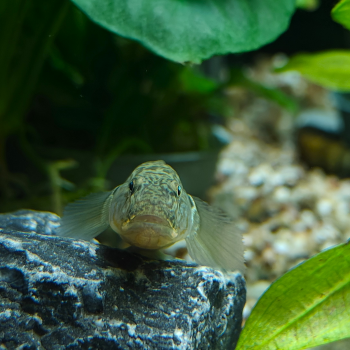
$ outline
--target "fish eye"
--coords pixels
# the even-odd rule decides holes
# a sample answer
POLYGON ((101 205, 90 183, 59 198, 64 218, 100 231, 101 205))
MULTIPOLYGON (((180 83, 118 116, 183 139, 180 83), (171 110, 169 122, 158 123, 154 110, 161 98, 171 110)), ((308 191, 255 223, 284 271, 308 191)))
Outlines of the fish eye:
POLYGON ((180 187, 182 186, 178 186, 177 192, 178 196, 180 196, 182 188, 180 187))
POLYGON ((132 180, 129 184, 129 188, 131 193, 133 193, 134 187, 134 183, 132 180))

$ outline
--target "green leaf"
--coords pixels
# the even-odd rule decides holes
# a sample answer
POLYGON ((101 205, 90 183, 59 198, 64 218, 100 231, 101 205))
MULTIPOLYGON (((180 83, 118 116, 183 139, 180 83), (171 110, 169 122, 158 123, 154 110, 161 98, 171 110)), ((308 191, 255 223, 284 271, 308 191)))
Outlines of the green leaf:
POLYGON ((236 350, 267 350, 271 349, 297 350, 315 346, 350 337, 350 329, 349 325, 350 315, 350 244, 346 243, 320 253, 291 270, 274 282, 261 298, 251 313, 241 334, 236 350))
POLYGON ((179 75, 180 83, 181 81, 182 91, 189 93, 207 94, 215 91, 220 85, 213 80, 204 76, 204 75, 190 67, 185 67, 179 75))
POLYGON ((297 71, 311 81, 327 88, 339 91, 350 91, 350 51, 342 50, 335 50, 333 51, 329 51, 313 54, 299 54, 291 58, 285 66, 275 70, 276 72, 297 71))
POLYGON ((319 0, 296 0, 296 5, 297 7, 307 11, 312 11, 316 10, 319 6, 319 0))
POLYGON ((94 21, 109 30, 125 37, 137 40, 154 52, 168 59, 178 62, 190 62, 197 63, 216 54, 232 53, 253 50, 276 39, 288 26, 291 17, 295 9, 295 0, 191 0, 149 0, 145 1, 135 0, 71 0, 94 21))
POLYGON ((345 27, 345 28, 350 29, 350 1, 348 0, 342 0, 333 8, 331 13, 333 20, 339 23, 345 27))

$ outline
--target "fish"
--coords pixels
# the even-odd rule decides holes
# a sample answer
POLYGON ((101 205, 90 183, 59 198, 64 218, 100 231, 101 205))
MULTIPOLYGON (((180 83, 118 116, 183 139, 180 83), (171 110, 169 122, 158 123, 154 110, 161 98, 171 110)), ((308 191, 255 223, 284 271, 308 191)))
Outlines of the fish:
POLYGON ((244 271, 244 266, 242 233, 235 224, 221 209, 211 206, 197 197, 187 194, 176 171, 162 160, 145 162, 136 167, 126 181, 109 192, 95 193, 66 205, 58 232, 58 236, 87 240, 91 240, 110 226, 128 244, 143 250, 159 250, 168 247, 181 240, 185 239, 189 254, 194 261, 200 265, 206 266, 225 271, 244 271))

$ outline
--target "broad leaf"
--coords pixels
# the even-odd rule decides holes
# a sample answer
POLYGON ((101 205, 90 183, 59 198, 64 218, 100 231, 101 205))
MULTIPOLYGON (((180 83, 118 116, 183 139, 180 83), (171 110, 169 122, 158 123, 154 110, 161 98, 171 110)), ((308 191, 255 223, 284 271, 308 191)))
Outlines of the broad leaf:
POLYGON ((328 51, 314 54, 299 54, 291 58, 285 66, 276 70, 276 72, 295 71, 299 72, 309 80, 327 88, 339 91, 350 91, 350 51, 342 50, 336 50, 332 51, 328 51))
POLYGON ((312 347, 345 338, 350 337, 350 244, 346 243, 320 253, 286 273, 274 283, 270 287, 261 298, 251 313, 241 334, 236 350, 248 349, 253 350, 267 350, 271 349, 296 350, 312 347))
POLYGON ((109 30, 123 36, 137 40, 156 53, 173 61, 197 63, 213 55, 247 51, 252 50, 272 41, 287 28, 295 7, 295 0, 191 0, 149 0, 145 1, 135 0, 71 0, 79 7, 94 21, 109 30))
POLYGON ((342 0, 334 7, 331 13, 332 14, 332 18, 337 22, 343 25, 345 28, 350 29, 350 0, 342 0))

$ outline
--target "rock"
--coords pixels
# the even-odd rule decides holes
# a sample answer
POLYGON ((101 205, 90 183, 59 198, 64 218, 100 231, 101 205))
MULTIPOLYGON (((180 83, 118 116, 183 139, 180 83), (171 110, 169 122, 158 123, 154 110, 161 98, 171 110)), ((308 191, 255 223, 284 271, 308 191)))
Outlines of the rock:
POLYGON ((245 301, 245 281, 239 273, 225 274, 207 267, 202 267, 181 261, 153 261, 128 252, 88 242, 57 237, 53 235, 59 224, 59 217, 51 213, 22 211, 11 214, 0 215, 0 349, 209 349, 234 349, 241 329, 242 311, 245 301))

